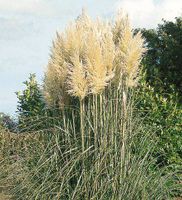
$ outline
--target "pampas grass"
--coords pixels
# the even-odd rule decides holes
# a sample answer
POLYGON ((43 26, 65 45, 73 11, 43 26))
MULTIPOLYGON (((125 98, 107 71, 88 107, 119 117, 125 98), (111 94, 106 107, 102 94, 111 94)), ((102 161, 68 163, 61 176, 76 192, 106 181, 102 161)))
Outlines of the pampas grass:
POLYGON ((45 93, 48 98, 49 103, 49 98, 56 99, 53 101, 63 101, 65 93, 65 89, 71 96, 76 96, 83 99, 87 95, 92 94, 96 95, 102 93, 110 85, 109 83, 114 82, 118 87, 122 84, 124 79, 126 87, 131 87, 136 85, 138 78, 139 65, 143 54, 145 52, 144 41, 140 33, 134 35, 129 23, 128 17, 120 14, 116 18, 114 24, 110 22, 105 22, 99 19, 92 21, 84 11, 73 24, 72 22, 67 28, 64 33, 58 34, 56 39, 53 44, 51 56, 45 78, 45 93), (62 98, 60 93, 64 96, 62 98), (54 81, 56 77, 57 81, 54 81), (55 90, 51 88, 56 88, 55 90))
POLYGON ((14 162, 9 155, 2 158, 2 170, 7 169, 2 181, 13 180, 9 191, 15 199, 24 200, 46 199, 57 200, 110 200, 170 199, 169 193, 174 189, 172 184, 168 185, 173 175, 163 176, 163 172, 158 170, 152 155, 155 144, 151 138, 154 128, 144 127, 140 118, 133 110, 132 89, 137 82, 140 61, 145 50, 141 34, 134 35, 130 26, 127 16, 118 15, 114 23, 98 20, 92 21, 84 11, 76 20, 68 26, 64 33, 58 34, 53 44, 51 55, 45 76, 44 85, 44 91, 47 104, 60 109, 58 119, 46 116, 40 120, 44 126, 31 138, 32 133, 27 133, 27 137, 32 139, 25 142, 19 139, 26 133, 20 134, 16 140, 16 145, 11 147, 20 158, 14 162), (12 166, 15 166, 16 174, 18 178, 12 179, 12 166))
MULTIPOLYGON (((72 199, 83 199, 87 200, 94 199, 102 200, 117 199, 124 199, 128 200, 133 199, 170 199, 169 193, 175 189, 174 185, 169 184, 172 179, 172 175, 163 176, 163 170, 158 171, 155 161, 151 156, 156 144, 152 139, 151 133, 156 129, 149 127, 143 127, 141 119, 137 116, 133 116, 131 104, 127 103, 127 118, 125 118, 125 145, 123 150, 122 118, 119 113, 122 113, 122 104, 118 104, 118 113, 115 110, 116 99, 113 103, 112 97, 105 93, 104 96, 108 100, 103 102, 101 110, 99 105, 97 109, 98 115, 97 123, 96 123, 94 111, 95 104, 88 104, 83 123, 85 132, 84 139, 84 150, 80 141, 82 141, 81 135, 76 123, 74 121, 76 115, 71 118, 65 118, 65 123, 60 123, 60 125, 52 125, 48 130, 40 131, 34 134, 30 133, 23 133, 23 134, 5 137, 1 135, 4 140, 2 148, 4 149, 3 154, 5 156, 1 161, 1 170, 4 174, 1 178, 1 183, 6 184, 9 182, 8 191, 15 199, 23 200, 44 199, 59 199, 63 200, 72 199), (7 148, 13 150, 12 156, 8 156, 7 148), (96 137, 95 130, 97 131, 96 137)), ((49 117, 43 120, 50 121, 49 117)))

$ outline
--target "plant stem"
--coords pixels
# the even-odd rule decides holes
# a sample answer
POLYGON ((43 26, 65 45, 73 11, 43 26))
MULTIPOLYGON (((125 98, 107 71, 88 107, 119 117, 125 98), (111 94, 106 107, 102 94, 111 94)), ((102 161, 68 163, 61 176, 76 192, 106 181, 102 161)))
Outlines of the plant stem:
POLYGON ((82 99, 80 99, 80 128, 81 132, 82 144, 82 152, 84 152, 85 148, 85 141, 84 136, 85 138, 84 131, 84 103, 82 99))

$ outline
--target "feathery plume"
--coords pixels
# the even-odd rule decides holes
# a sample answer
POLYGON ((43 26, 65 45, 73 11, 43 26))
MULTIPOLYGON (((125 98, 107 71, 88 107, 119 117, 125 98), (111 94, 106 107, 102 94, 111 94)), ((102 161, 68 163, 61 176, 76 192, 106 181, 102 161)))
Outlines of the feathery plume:
POLYGON ((69 99, 65 89, 65 82, 67 75, 67 69, 65 65, 64 52, 64 45, 63 36, 57 33, 57 37, 56 38, 54 42, 53 40, 53 47, 51 53, 51 57, 48 64, 46 74, 45 72, 44 87, 44 91, 45 97, 49 105, 59 105, 62 107, 69 102, 68 98, 69 99))
POLYGON ((71 58, 72 63, 69 67, 68 65, 68 78, 67 82, 68 86, 68 93, 72 95, 72 96, 79 97, 82 101, 87 94, 88 90, 88 86, 86 78, 86 73, 84 67, 82 63, 83 62, 79 60, 79 56, 80 55, 76 54, 72 57, 71 58))
POLYGON ((63 105, 69 95, 78 97, 82 100, 88 93, 97 94, 102 92, 111 80, 118 88, 123 82, 129 87, 135 86, 137 82, 140 61, 145 50, 143 46, 144 41, 140 33, 134 35, 128 20, 128 16, 119 12, 113 26, 112 24, 98 19, 94 21, 91 20, 84 10, 81 15, 77 18, 75 22, 70 24, 63 34, 58 34, 53 44, 50 61, 49 62, 45 76, 45 90, 46 98, 51 102, 56 102, 61 105, 63 105))
POLYGON ((116 67, 116 74, 115 81, 118 85, 119 87, 122 83, 122 79, 125 79, 125 83, 128 87, 132 87, 137 85, 138 79, 139 65, 141 61, 144 52, 146 51, 144 47, 143 48, 144 40, 139 32, 135 35, 134 35, 129 22, 128 16, 124 16, 121 18, 117 18, 115 23, 118 30, 120 29, 117 27, 122 27, 122 31, 120 31, 120 36, 118 31, 116 29, 114 32, 115 34, 118 33, 116 42, 116 57, 115 61, 116 67))

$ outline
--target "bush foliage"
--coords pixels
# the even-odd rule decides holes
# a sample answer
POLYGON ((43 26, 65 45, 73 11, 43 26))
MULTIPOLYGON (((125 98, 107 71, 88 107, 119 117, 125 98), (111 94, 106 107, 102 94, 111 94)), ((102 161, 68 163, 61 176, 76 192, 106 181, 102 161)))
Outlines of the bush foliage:
POLYGON ((174 94, 174 91, 179 94, 180 103, 182 100, 182 58, 181 54, 182 46, 182 18, 177 16, 175 22, 167 21, 163 20, 163 24, 158 25, 157 29, 151 29, 147 30, 145 29, 141 30, 144 37, 146 39, 148 50, 147 54, 143 61, 143 65, 145 66, 146 74, 146 79, 149 84, 153 87, 157 93, 170 93, 174 94))

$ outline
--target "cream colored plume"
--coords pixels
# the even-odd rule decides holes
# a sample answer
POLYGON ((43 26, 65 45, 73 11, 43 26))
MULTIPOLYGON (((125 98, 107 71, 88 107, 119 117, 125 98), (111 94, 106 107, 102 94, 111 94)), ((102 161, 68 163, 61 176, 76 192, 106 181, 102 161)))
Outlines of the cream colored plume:
POLYGON ((101 24, 101 22, 97 21, 96 23, 89 32, 88 34, 88 38, 86 42, 86 66, 88 78, 90 93, 97 94, 101 92, 102 92, 114 75, 113 69, 114 51, 114 44, 113 44, 111 31, 104 25, 106 24, 101 24))
POLYGON ((78 97, 79 97, 82 101, 87 94, 88 92, 88 85, 86 77, 86 72, 83 65, 82 61, 79 60, 79 56, 80 55, 76 54, 71 58, 72 65, 71 63, 69 67, 68 65, 68 78, 67 82, 68 86, 68 93, 73 96, 78 97))
POLYGON ((65 63, 64 43, 62 35, 57 34, 57 36, 54 42, 53 43, 53 47, 51 53, 51 57, 48 64, 46 74, 45 72, 44 87, 44 91, 45 97, 49 105, 58 105, 61 107, 68 103, 69 99, 67 94, 66 93, 65 82, 67 75, 67 69, 65 63))
POLYGON ((131 28, 129 21, 128 16, 121 15, 121 16, 116 18, 115 27, 114 25, 113 32, 115 40, 116 50, 116 56, 115 60, 116 68, 116 72, 115 81, 119 86, 122 85, 123 79, 125 80, 125 85, 129 87, 135 86, 138 82, 138 78, 139 66, 143 55, 146 50, 143 45, 144 45, 144 40, 141 35, 141 33, 137 33, 135 36, 131 28))
POLYGON ((45 93, 50 102, 56 102, 61 105, 64 104, 65 97, 69 95, 82 99, 89 94, 99 94, 106 88, 111 81, 118 86, 122 84, 123 79, 129 87, 136 85, 140 61, 145 50, 143 46, 144 41, 140 33, 134 35, 129 23, 128 17, 119 12, 114 24, 103 21, 99 19, 95 20, 91 20, 84 10, 81 15, 77 18, 75 22, 69 24, 64 33, 58 34, 53 44, 50 61, 49 62, 45 76, 45 93))

